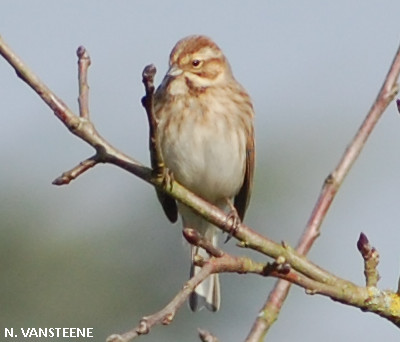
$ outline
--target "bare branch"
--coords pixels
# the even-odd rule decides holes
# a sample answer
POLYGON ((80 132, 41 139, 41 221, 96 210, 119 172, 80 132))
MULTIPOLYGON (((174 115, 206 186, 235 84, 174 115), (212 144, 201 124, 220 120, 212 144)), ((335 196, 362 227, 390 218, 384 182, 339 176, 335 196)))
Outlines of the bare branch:
POLYGON ((111 335, 107 340, 107 342, 127 342, 143 334, 148 334, 153 326, 161 324, 166 325, 170 324, 174 318, 176 313, 194 290, 196 286, 206 279, 209 275, 218 269, 219 263, 213 263, 214 259, 210 259, 210 261, 204 264, 200 272, 188 281, 168 305, 161 310, 149 316, 146 316, 141 319, 137 327, 121 335, 111 335))
POLYGON ((305 289, 307 294, 320 294, 329 297, 333 300, 371 312, 375 313, 389 320, 400 328, 400 308, 397 304, 400 300, 398 294, 388 291, 382 291, 374 287, 362 287, 334 275, 309 263, 309 271, 299 271, 292 261, 295 251, 283 244, 282 254, 272 263, 264 263, 256 262, 250 258, 234 256, 224 252, 220 249, 214 247, 194 229, 184 229, 184 235, 190 243, 205 249, 213 255, 209 260, 196 260, 196 264, 202 267, 201 271, 188 281, 183 288, 169 304, 162 310, 150 316, 142 318, 137 327, 121 335, 112 335, 107 342, 127 342, 142 334, 147 334, 154 325, 161 324, 170 324, 176 313, 196 286, 213 273, 237 273, 242 274, 251 273, 266 276, 276 277, 297 285, 305 289))
MULTIPOLYGON (((88 69, 91 63, 90 57, 86 50, 82 45, 77 49, 78 63, 78 75, 79 97, 78 96, 79 110, 80 118, 87 120, 89 120, 89 96, 88 73, 88 69)), ((102 154, 97 151, 96 155, 85 160, 81 162, 76 166, 70 170, 66 171, 60 176, 55 179, 52 183, 54 185, 66 185, 78 177, 91 168, 98 164, 101 160, 102 154)))
POLYGON ((18 76, 33 89, 52 110, 56 116, 69 130, 73 134, 77 136, 95 148, 98 154, 98 162, 109 162, 119 166, 145 180, 149 181, 151 177, 151 170, 145 167, 135 160, 127 156, 113 147, 97 132, 93 124, 85 118, 80 117, 74 114, 68 106, 53 92, 36 76, 10 48, 0 36, 0 53, 9 63, 15 70, 18 76))
POLYGON ((0 36, 0 54, 7 60, 20 76, 43 100, 54 112, 55 114, 73 134, 79 137, 96 149, 97 154, 95 158, 98 163, 111 163, 139 177, 191 208, 209 221, 243 242, 243 245, 256 250, 267 255, 270 254, 269 250, 274 250, 272 257, 278 256, 281 246, 257 233, 244 224, 240 224, 237 228, 231 222, 226 214, 217 207, 210 204, 185 188, 172 179, 170 185, 165 187, 164 179, 154 175, 151 169, 144 166, 137 161, 115 148, 98 133, 91 121, 76 115, 33 73, 7 45, 0 36))
MULTIPOLYGON (((397 81, 400 73, 400 46, 395 55, 394 59, 382 86, 373 105, 359 129, 343 155, 336 168, 326 179, 320 194, 305 229, 303 234, 298 243, 297 250, 300 254, 306 255, 319 235, 321 226, 327 212, 346 176, 362 150, 370 134, 381 116, 389 104, 394 98, 398 91, 397 81)), ((289 292, 290 287, 290 283, 283 281, 278 281, 275 285, 259 314, 245 342, 251 342, 260 341, 277 318, 281 308, 289 292)), ((397 101, 397 105, 400 106, 400 101, 397 101)))
MULTIPOLYGON (((149 147, 151 166, 153 170, 153 175, 158 181, 163 183, 163 188, 172 188, 173 182, 173 177, 166 168, 163 160, 162 155, 157 143, 158 139, 158 121, 155 115, 154 108, 154 79, 156 72, 156 67, 152 64, 145 67, 142 74, 142 79, 145 89, 145 95, 142 99, 142 104, 145 109, 147 115, 149 127, 149 147)), ((164 192, 160 191, 160 189, 156 189, 157 196, 167 217, 168 217, 171 222, 176 222, 178 215, 178 211, 175 199, 169 196, 164 192)))

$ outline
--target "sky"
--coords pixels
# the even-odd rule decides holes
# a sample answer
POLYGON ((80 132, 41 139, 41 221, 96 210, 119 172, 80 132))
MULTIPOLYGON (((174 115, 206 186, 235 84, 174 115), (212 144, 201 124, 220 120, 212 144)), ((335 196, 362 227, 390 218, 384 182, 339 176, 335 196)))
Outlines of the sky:
MULTIPOLYGON (((89 72, 91 118, 101 135, 125 153, 148 166, 146 117, 140 103, 143 92, 141 73, 145 65, 154 63, 157 68, 156 83, 160 82, 166 70, 170 51, 178 40, 190 34, 206 34, 214 39, 229 59, 235 76, 251 95, 256 113, 255 121, 257 160, 254 193, 246 218, 246 224, 272 239, 295 245, 307 221, 325 178, 334 168, 366 115, 379 90, 400 42, 400 2, 396 0, 282 1, 123 1, 20 1, 0 0, 0 35, 46 84, 76 112, 77 106, 76 50, 81 44, 88 49, 92 62, 89 72)), ((22 82, 4 60, 0 59, 0 247, 0 335, 5 327, 94 326, 95 341, 104 341, 108 335, 130 329, 142 317, 158 310, 170 300, 186 281, 189 271, 189 249, 182 240, 179 223, 172 226, 164 216, 153 189, 139 179, 111 165, 99 165, 67 186, 57 187, 50 183, 62 173, 93 154, 92 149, 67 131, 35 93, 22 82)), ((364 232, 380 253, 380 289, 396 289, 399 275, 400 203, 398 192, 400 185, 400 117, 393 102, 384 114, 340 190, 322 226, 322 233, 309 255, 310 260, 341 277, 363 285, 363 260, 355 247, 360 232, 364 232)), ((267 336, 267 341, 326 341, 398 341, 399 332, 396 327, 378 316, 336 303, 322 296, 310 296, 294 286, 280 316, 267 336)), ((156 327, 143 341, 197 341, 196 327, 208 329, 224 341, 243 341, 274 283, 273 279, 224 273, 222 280, 222 307, 216 315, 205 311, 193 314, 184 306, 170 327, 156 327)), ((239 255, 247 253, 230 242, 222 248, 239 255)), ((248 252, 258 260, 267 259, 248 252)))

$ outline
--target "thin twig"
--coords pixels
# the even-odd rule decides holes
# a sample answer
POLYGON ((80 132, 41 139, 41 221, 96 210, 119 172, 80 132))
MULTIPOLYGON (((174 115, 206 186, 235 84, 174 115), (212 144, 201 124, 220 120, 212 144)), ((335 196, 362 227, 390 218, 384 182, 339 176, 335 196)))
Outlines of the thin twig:
POLYGON ((161 324, 164 325, 169 325, 173 320, 177 311, 182 306, 198 284, 200 283, 210 275, 213 269, 211 263, 203 267, 194 277, 189 280, 168 305, 161 310, 149 316, 146 316, 141 319, 138 326, 129 331, 122 334, 114 334, 107 338, 107 342, 127 342, 143 334, 148 334, 153 326, 161 324))
POLYGON ((142 76, 142 81, 145 87, 145 95, 142 99, 142 104, 146 111, 147 116, 149 125, 149 147, 151 159, 151 163, 153 170, 158 166, 162 159, 158 148, 157 147, 156 137, 157 127, 157 121, 154 114, 154 77, 156 73, 156 67, 152 64, 146 66, 143 71, 142 76))
POLYGON ((89 119, 89 97, 88 74, 88 69, 91 63, 90 57, 86 50, 82 45, 77 49, 78 63, 78 70, 79 92, 78 102, 79 104, 79 113, 82 118, 89 119))
POLYGON ((54 185, 66 185, 70 183, 71 181, 75 179, 88 170, 96 165, 97 165, 98 161, 97 154, 96 155, 81 162, 70 170, 63 172, 61 176, 57 177, 52 183, 54 185))
MULTIPOLYGON (((78 64, 78 76, 79 96, 78 98, 80 118, 89 121, 89 96, 88 73, 88 69, 91 63, 89 54, 83 46, 79 46, 77 50, 78 64)), ((64 172, 51 183, 54 185, 67 185, 88 170, 92 168, 102 161, 102 155, 97 149, 97 153, 93 156, 81 162, 76 166, 69 170, 64 172)))
MULTIPOLYGON (((362 150, 370 134, 374 128, 377 122, 389 104, 394 98, 398 91, 397 81, 400 73, 400 46, 395 55, 394 59, 382 86, 374 103, 364 121, 346 150, 334 171, 326 178, 325 182, 302 236, 300 239, 296 249, 301 255, 306 255, 319 235, 321 225, 325 217, 327 212, 346 176, 362 150)), ((288 294, 291 284, 285 281, 280 280, 275 285, 254 324, 245 342, 252 342, 261 341, 271 326, 275 321, 288 294)))
POLYGON ((215 256, 207 260, 198 261, 199 266, 202 266, 201 270, 189 280, 168 305, 161 310, 149 316, 143 317, 139 322, 138 326, 129 331, 122 334, 115 334, 110 336, 106 342, 128 342, 141 335, 148 334, 153 326, 161 324, 166 325, 171 323, 176 313, 196 287, 199 284, 207 278, 211 273, 232 272, 244 273, 248 271, 253 273, 264 274, 265 265, 261 263, 252 262, 249 258, 237 258, 225 253, 220 249, 215 247, 195 230, 187 228, 183 231, 184 237, 192 244, 203 248, 211 254, 215 256))
POLYGON ((199 336, 202 342, 220 342, 220 340, 209 332, 209 331, 201 329, 198 329, 199 336))
POLYGON ((361 233, 359 239, 357 243, 357 247, 361 254, 364 260, 364 273, 366 280, 366 286, 368 287, 372 286, 376 287, 380 278, 377 268, 379 261, 379 253, 375 248, 371 246, 367 237, 364 233, 361 233))
MULTIPOLYGON (((165 188, 172 188, 173 178, 165 166, 160 149, 157 144, 158 138, 158 121, 155 115, 154 104, 154 93, 155 89, 154 84, 154 79, 156 72, 156 67, 152 64, 145 67, 142 74, 142 79, 145 89, 145 95, 142 99, 142 104, 145 109, 147 115, 149 127, 149 147, 151 166, 153 170, 153 177, 162 182, 165 188)), ((177 222, 178 212, 175 199, 159 189, 156 189, 157 196, 167 217, 168 217, 171 222, 177 222)))
POLYGON ((195 230, 187 228, 182 232, 184 236, 191 243, 205 249, 212 254, 216 255, 207 260, 198 260, 198 265, 202 267, 200 271, 188 281, 168 305, 161 310, 149 316, 143 317, 137 326, 131 330, 122 334, 115 334, 110 336, 106 342, 128 342, 141 335, 148 334, 153 326, 161 324, 166 325, 171 323, 176 313, 187 299, 194 289, 212 273, 230 272, 245 273, 254 273, 262 275, 266 275, 264 271, 266 266, 262 263, 257 263, 246 257, 237 257, 230 255, 215 247, 195 230))

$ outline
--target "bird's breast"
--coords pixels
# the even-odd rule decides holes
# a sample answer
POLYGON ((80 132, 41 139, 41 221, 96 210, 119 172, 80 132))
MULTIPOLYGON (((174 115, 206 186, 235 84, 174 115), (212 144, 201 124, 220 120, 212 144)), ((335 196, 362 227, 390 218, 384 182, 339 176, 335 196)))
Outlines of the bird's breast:
POLYGON ((234 114, 227 113, 226 108, 218 103, 201 103, 194 101, 181 101, 165 111, 160 115, 159 134, 159 143, 165 164, 172 172, 177 181, 192 191, 204 198, 214 202, 224 198, 230 198, 236 195, 243 182, 246 153, 246 137, 244 128, 234 114))

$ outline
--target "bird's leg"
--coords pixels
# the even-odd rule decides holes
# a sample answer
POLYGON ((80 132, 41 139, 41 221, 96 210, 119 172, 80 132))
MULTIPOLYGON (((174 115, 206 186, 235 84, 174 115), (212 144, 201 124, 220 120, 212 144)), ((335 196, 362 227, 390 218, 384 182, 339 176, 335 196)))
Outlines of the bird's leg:
POLYGON ((226 220, 224 226, 226 227, 230 226, 231 230, 230 230, 226 239, 224 243, 227 243, 237 231, 240 224, 241 224, 241 220, 235 207, 233 204, 231 199, 227 199, 227 203, 230 209, 228 213, 227 214, 226 220))
POLYGON ((156 166, 152 169, 153 177, 154 177, 162 183, 164 189, 172 189, 172 187, 174 180, 174 176, 171 170, 167 168, 163 162, 162 161, 158 161, 156 166))

